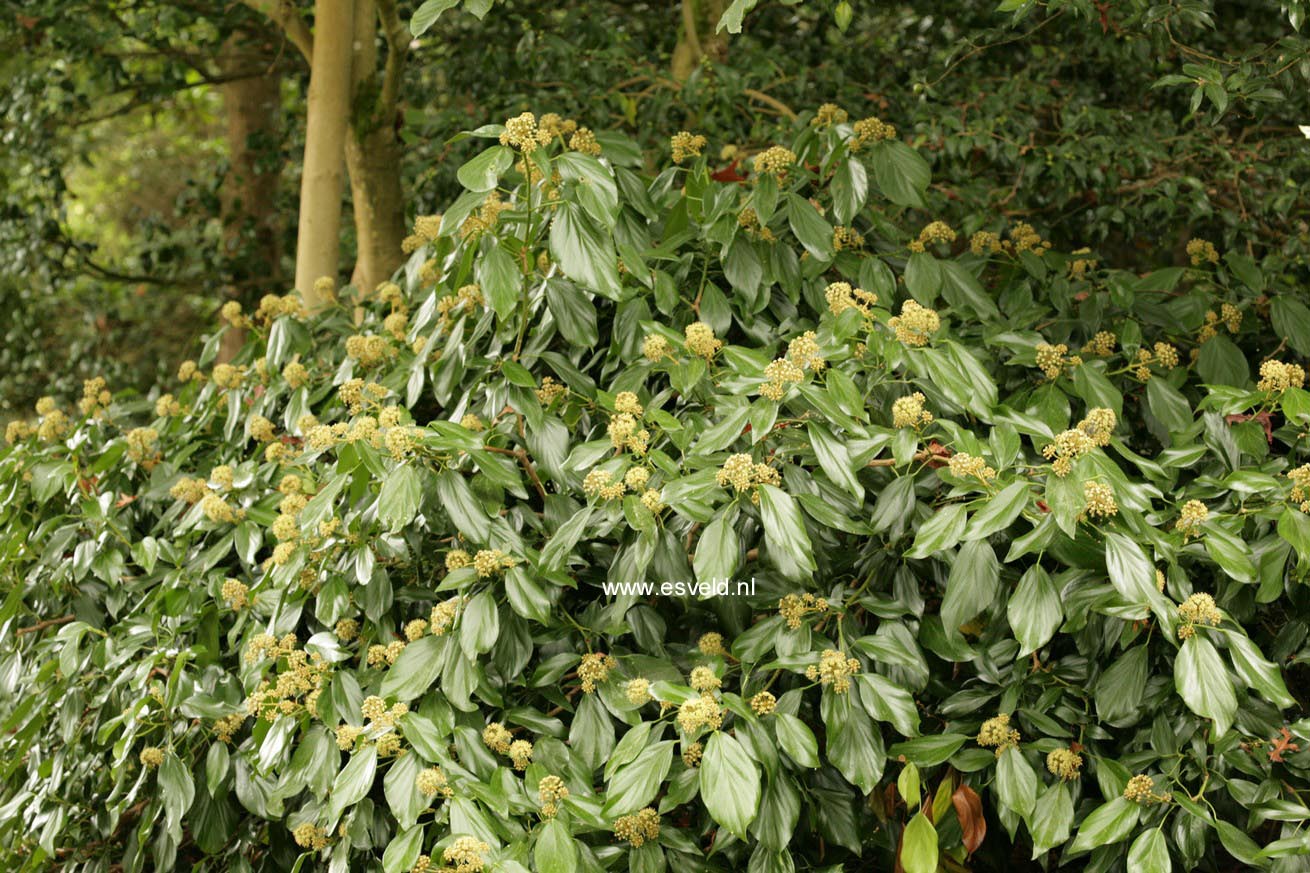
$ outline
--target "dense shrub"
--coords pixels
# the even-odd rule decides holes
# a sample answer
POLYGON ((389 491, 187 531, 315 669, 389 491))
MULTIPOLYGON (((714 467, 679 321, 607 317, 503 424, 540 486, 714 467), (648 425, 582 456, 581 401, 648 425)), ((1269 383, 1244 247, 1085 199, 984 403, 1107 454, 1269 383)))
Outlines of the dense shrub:
POLYGON ((266 297, 257 312, 224 311, 249 340, 234 364, 214 365, 219 333, 159 397, 114 396, 92 381, 80 403, 42 401, 39 420, 12 425, 1 461, 3 853, 8 869, 416 870, 697 870, 988 869, 1037 863, 1074 869, 1299 869, 1307 758, 1302 707, 1310 467, 1300 446, 1310 409, 1298 356, 1310 353, 1310 314, 1283 273, 1199 239, 1187 246, 1193 264, 1139 275, 1052 248, 1032 226, 996 223, 970 238, 922 211, 929 167, 887 124, 823 109, 728 176, 706 167, 717 146, 679 133, 672 166, 647 176, 631 141, 522 117, 472 133, 493 143, 459 170, 466 191, 443 215, 417 221, 411 262, 397 282, 310 315, 292 298, 266 297), (606 590, 620 583, 709 583, 755 579, 754 593, 719 597, 606 590))

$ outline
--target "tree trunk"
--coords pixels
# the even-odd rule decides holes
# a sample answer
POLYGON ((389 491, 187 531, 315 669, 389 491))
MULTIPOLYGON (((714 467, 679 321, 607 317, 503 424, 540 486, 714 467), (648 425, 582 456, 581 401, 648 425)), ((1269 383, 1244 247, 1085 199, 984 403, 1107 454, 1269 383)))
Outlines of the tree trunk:
MULTIPOLYGON (((278 162, 265 159, 268 150, 279 142, 281 119, 281 73, 276 69, 266 34, 251 30, 238 30, 225 43, 220 63, 225 76, 239 77, 226 82, 221 89, 225 114, 229 169, 222 188, 222 217, 224 232, 224 258, 229 285, 224 295, 248 305, 262 293, 281 292, 281 229, 276 206, 278 162)), ((228 328, 219 355, 221 363, 232 360, 244 339, 239 330, 228 328)))
POLYGON ((320 308, 328 302, 314 287, 316 281, 325 276, 337 281, 342 200, 344 152, 350 114, 352 45, 354 32, 354 0, 316 0, 312 63, 308 97, 306 134, 298 225, 295 283, 309 310, 320 308))
POLYGON ((706 55, 713 60, 722 60, 726 47, 726 43, 716 29, 724 8, 723 0, 681 0, 680 6, 681 20, 678 30, 678 38, 671 60, 671 74, 675 81, 684 82, 695 70, 706 55))
POLYGON ((390 278, 403 262, 402 242, 406 234, 403 193, 400 174, 401 152, 396 130, 395 82, 403 62, 403 51, 391 33, 386 35, 392 52, 384 75, 379 75, 376 24, 378 20, 376 0, 355 0, 355 41, 352 68, 353 112, 346 150, 352 193, 353 213, 357 245, 356 261, 351 281, 361 295, 368 295, 381 283, 390 278))

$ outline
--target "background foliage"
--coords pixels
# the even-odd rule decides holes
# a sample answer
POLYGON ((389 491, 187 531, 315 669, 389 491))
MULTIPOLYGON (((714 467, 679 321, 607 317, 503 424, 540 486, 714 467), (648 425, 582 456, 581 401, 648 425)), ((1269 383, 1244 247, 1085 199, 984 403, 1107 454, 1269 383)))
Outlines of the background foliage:
MULTIPOLYGON (((680 88, 636 48, 660 29, 610 6, 553 10, 505 4, 481 21, 453 9, 436 21, 443 34, 503 34, 505 78, 473 77, 467 39, 442 39, 426 75, 469 80, 411 103, 404 118, 419 178, 412 254, 393 284, 308 314, 292 295, 230 300, 196 356, 152 388, 148 372, 59 389, 11 421, 0 457, 0 697, 0 854, 8 868, 453 871, 973 869, 1300 869, 1307 853, 1305 561, 1310 552, 1305 361, 1310 346, 1298 180, 1296 46, 1285 18, 1235 19, 1250 43, 1206 35, 1207 7, 1132 6, 1117 19, 1080 4, 941 14, 895 6, 845 22, 839 5, 763 6, 680 88), (903 66, 886 94, 853 86, 854 45, 885 45, 903 66), (651 595, 615 583, 710 583, 724 578, 756 580, 751 596, 651 595), (798 28, 792 74, 767 42, 782 24, 798 28), (587 64, 560 80, 567 45, 548 30, 574 34, 587 64), (1181 64, 1223 68, 1222 84, 1194 87, 1181 64), (556 110, 597 134, 584 136, 522 109, 556 110), (1020 61, 1061 78, 1000 79, 1020 61), (967 75, 991 63, 996 100, 967 75), (1159 130, 1130 125, 1126 104, 1159 130)), ((14 254, 93 289, 115 289, 40 245, 14 254)), ((58 212, 66 202, 28 181, 8 189, 58 212)), ((59 319, 63 296, 17 296, 59 319)))
MULTIPOLYGON (((994 216, 1026 220, 1067 251, 1092 245, 1126 269, 1185 263, 1184 242, 1197 234, 1257 257, 1274 250, 1302 270, 1309 229, 1302 190, 1310 178, 1301 125, 1309 118, 1305 40, 1291 28, 1298 7, 1272 3, 1062 2, 1001 13, 991 3, 860 4, 843 33, 829 3, 759 4, 682 83, 669 70, 680 34, 677 3, 501 3, 481 20, 461 9, 446 12, 415 44, 402 90, 405 188, 413 215, 439 210, 459 192, 453 172, 472 152, 452 134, 526 109, 559 112, 595 129, 622 130, 639 144, 648 170, 665 158, 669 131, 683 126, 748 152, 766 146, 772 124, 827 101, 891 119, 934 167, 933 210, 971 231, 994 216)), ((6 65, 3 239, 5 300, 12 307, 0 401, 10 418, 35 403, 53 373, 66 394, 96 373, 143 390, 183 356, 178 340, 201 333, 224 288, 249 304, 288 281, 306 76, 293 51, 260 17, 236 4, 223 13, 182 0, 136 0, 107 7, 73 0, 46 0, 42 4, 9 3, 0 15, 6 65), (218 133, 224 38, 252 30, 257 50, 240 74, 273 70, 282 78, 286 124, 250 143, 270 166, 282 167, 273 264, 254 227, 220 245, 221 199, 231 144, 218 133), (140 179, 124 187, 110 181, 117 154, 150 155, 150 138, 160 126, 171 131, 171 155, 138 161, 140 179), (179 332, 156 336, 147 322, 162 306, 179 332), (49 324, 63 343, 33 339, 49 324)))

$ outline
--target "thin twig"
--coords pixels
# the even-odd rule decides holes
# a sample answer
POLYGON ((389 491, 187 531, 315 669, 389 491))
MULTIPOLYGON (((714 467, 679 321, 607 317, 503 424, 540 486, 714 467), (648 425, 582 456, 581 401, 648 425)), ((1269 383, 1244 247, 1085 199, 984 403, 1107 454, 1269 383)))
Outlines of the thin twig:
POLYGON ((33 625, 16 629, 16 635, 21 636, 27 634, 39 632, 50 627, 57 626, 69 623, 75 620, 76 616, 72 614, 68 614, 54 619, 43 620, 33 625))

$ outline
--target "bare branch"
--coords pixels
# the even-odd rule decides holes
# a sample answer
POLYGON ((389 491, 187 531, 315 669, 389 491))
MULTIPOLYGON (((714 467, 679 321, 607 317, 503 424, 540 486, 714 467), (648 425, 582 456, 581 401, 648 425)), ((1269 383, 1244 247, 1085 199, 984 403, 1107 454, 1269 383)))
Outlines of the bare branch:
POLYGON ((313 38, 310 30, 292 0, 241 0, 249 7, 266 16, 281 28, 287 38, 300 52, 307 62, 312 64, 313 38))
POLYGON ((380 107, 389 116, 394 115, 405 63, 409 50, 408 32, 400 18, 395 0, 378 0, 378 10, 381 28, 388 47, 388 53, 384 69, 384 75, 380 98, 380 107))

